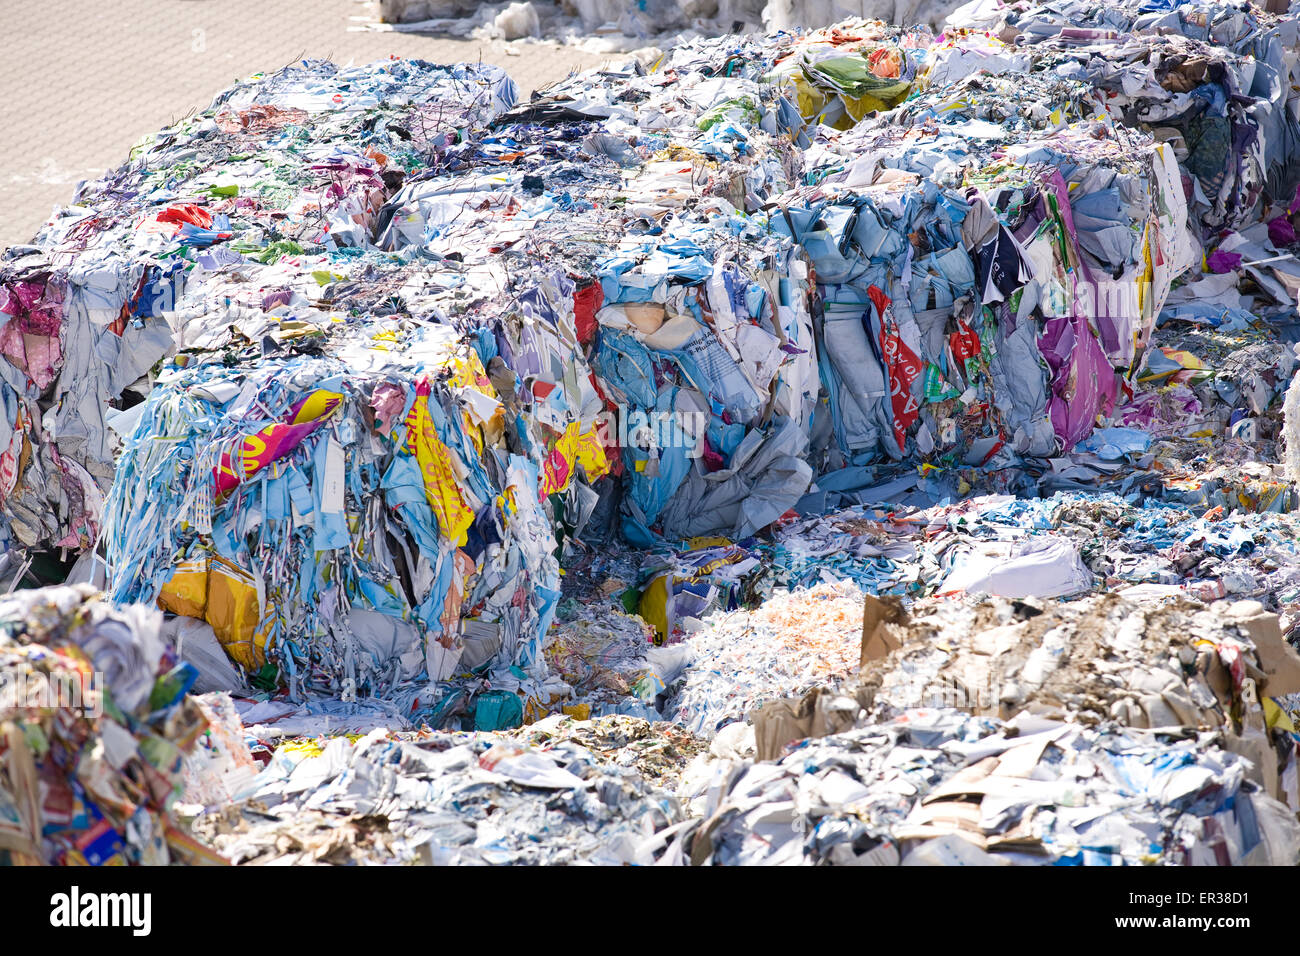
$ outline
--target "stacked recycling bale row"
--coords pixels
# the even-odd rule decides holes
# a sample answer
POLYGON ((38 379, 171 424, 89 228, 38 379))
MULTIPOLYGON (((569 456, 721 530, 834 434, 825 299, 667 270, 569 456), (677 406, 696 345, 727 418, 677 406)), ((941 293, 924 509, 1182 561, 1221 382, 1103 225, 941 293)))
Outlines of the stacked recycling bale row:
POLYGON ((1011 469, 1025 458, 1051 458, 1067 451, 1125 399, 1125 376, 1136 367, 1172 280, 1192 264, 1185 205, 1171 148, 1111 122, 1079 84, 1059 82, 1028 88, 1044 98, 1014 126, 981 117, 998 85, 975 75, 955 91, 932 89, 920 99, 823 141, 808 163, 814 184, 781 198, 785 213, 774 225, 793 234, 813 261, 823 305, 818 328, 819 354, 833 428, 815 451, 818 473, 906 458, 947 466, 1011 469))
MULTIPOLYGON (((804 437, 817 389, 810 316, 792 242, 747 222, 743 210, 787 182, 774 140, 779 102, 750 79, 717 80, 696 69, 674 85, 628 74, 613 93, 639 92, 640 111, 661 117, 643 136, 619 135, 555 95, 482 121, 358 220, 344 247, 285 251, 263 263, 243 253, 191 269, 179 303, 180 353, 161 374, 125 446, 105 516, 106 559, 114 598, 151 603, 206 623, 250 681, 287 686, 293 696, 374 696, 398 700, 405 715, 441 722, 464 701, 463 674, 491 674, 493 688, 517 686, 542 706, 568 689, 549 675, 540 649, 560 594, 556 536, 581 532, 600 497, 591 487, 612 470, 625 472, 628 536, 756 530, 784 512, 809 483, 804 437)), ((475 698, 479 724, 519 722, 518 696, 495 690, 475 698)), ((276 84, 245 95, 248 112, 278 114, 294 103, 276 84)), ((232 216, 230 253, 268 237, 232 216)), ((336 134, 307 115, 297 119, 316 142, 336 134)), ((385 66, 367 78, 375 86, 389 74, 385 66)))
POLYGON ((514 101, 515 88, 504 72, 490 66, 446 67, 397 60, 380 71, 342 70, 324 62, 303 63, 225 91, 203 115, 188 119, 138 146, 129 162, 81 188, 72 206, 58 210, 31 245, 13 247, 0 262, 0 352, 0 547, 84 551, 95 543, 121 437, 134 425, 129 409, 151 390, 151 373, 162 359, 203 334, 179 309, 187 282, 205 286, 203 316, 230 303, 269 309, 287 292, 283 285, 220 281, 224 271, 247 258, 262 262, 356 245, 363 240, 373 211, 410 170, 436 164, 464 127, 482 122, 514 101), (360 76, 376 77, 361 90, 360 76))
MULTIPOLYGON (((852 489, 888 478, 887 460, 921 460, 944 471, 947 491, 959 493, 971 483, 958 476, 963 466, 984 473, 976 482, 1032 493, 1045 469, 1032 461, 1062 456, 1132 398, 1157 318, 1173 283, 1199 263, 1202 235, 1257 219, 1269 206, 1291 201, 1297 177, 1289 145, 1300 132, 1293 107, 1294 21, 1211 4, 1165 16, 1143 14, 1135 5, 1060 11, 1021 4, 991 11, 965 8, 951 20, 990 28, 952 30, 923 51, 862 30, 807 44, 803 57, 825 56, 817 69, 836 74, 842 134, 821 127, 810 139, 803 187, 777 200, 783 211, 773 225, 795 238, 812 260, 824 306, 816 331, 831 428, 813 433, 811 464, 832 497, 853 502, 852 489), (879 113, 858 119, 867 85, 851 86, 846 48, 862 57, 875 84, 879 113)), ((801 103, 814 104, 826 120, 834 117, 800 87, 812 73, 785 68, 801 103)))
POLYGON ((1156 7, 1129 0, 1116 4, 1075 2, 1064 6, 1026 3, 967 5, 949 17, 950 30, 933 51, 927 82, 946 85, 977 69, 1018 78, 1024 74, 1078 79, 1102 92, 1105 107, 1117 121, 1148 132, 1175 149, 1199 238, 1255 221, 1269 205, 1285 205, 1293 199, 1300 172, 1300 122, 1295 109, 1300 78, 1300 20, 1268 14, 1251 5, 1203 2, 1156 7))
POLYGON ((108 582, 116 600, 149 602, 206 622, 248 679, 309 694, 386 696, 439 719, 465 699, 445 680, 475 671, 544 705, 566 689, 548 674, 540 648, 559 593, 559 541, 616 526, 632 544, 754 533, 796 505, 811 488, 853 493, 899 459, 922 460, 932 472, 977 469, 1029 487, 1022 465, 1066 451, 1123 401, 1170 283, 1195 257, 1173 146, 1115 122, 1088 83, 1024 76, 1025 119, 1011 120, 1001 105, 1007 80, 985 75, 917 90, 930 55, 920 38, 861 20, 813 36, 696 42, 677 49, 649 76, 634 67, 577 76, 521 106, 501 71, 394 62, 348 71, 310 63, 233 88, 206 114, 163 133, 133 161, 92 186, 45 230, 31 259, 76 276, 93 267, 119 279, 95 318, 159 335, 146 367, 168 350, 177 357, 157 375, 117 374, 149 399, 131 408, 110 389, 87 403, 128 436, 102 520, 108 582))

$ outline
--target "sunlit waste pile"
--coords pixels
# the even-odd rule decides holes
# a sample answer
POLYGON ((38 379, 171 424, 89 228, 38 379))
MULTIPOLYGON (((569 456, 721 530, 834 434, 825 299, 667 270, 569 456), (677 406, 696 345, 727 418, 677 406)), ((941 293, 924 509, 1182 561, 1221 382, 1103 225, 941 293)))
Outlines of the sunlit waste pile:
POLYGON ((506 49, 523 56, 529 44, 564 44, 595 53, 632 53, 640 57, 652 56, 676 44, 705 37, 819 28, 847 17, 878 18, 885 21, 941 28, 946 16, 961 5, 955 0, 500 0, 491 4, 470 0, 369 0, 348 30, 415 33, 510 43, 506 49))
POLYGON ((820 30, 684 39, 659 58, 575 75, 525 100, 500 68, 395 60, 354 68, 307 60, 225 90, 208 110, 152 137, 0 262, 0 449, 4 598, 0 603, 0 855, 9 862, 803 864, 1274 864, 1299 862, 1300 574, 1294 480, 1300 477, 1298 154, 1298 19, 1240 4, 1011 6, 981 0, 952 12, 942 30, 850 19, 820 30))

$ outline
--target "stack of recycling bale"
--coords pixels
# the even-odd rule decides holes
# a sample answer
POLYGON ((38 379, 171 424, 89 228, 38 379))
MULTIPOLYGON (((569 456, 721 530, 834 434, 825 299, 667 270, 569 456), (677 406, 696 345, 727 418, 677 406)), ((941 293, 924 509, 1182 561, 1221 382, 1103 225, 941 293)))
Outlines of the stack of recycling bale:
MULTIPOLYGON (((84 321, 99 324, 100 371, 112 381, 83 402, 50 403, 69 375, 30 383, 11 450, 21 488, 45 453, 68 474, 117 448, 98 424, 94 456, 61 415, 94 413, 125 437, 111 493, 98 511, 105 466, 60 500, 44 542, 86 547, 101 525, 107 583, 115 600, 156 604, 207 626, 250 682, 304 696, 381 696, 437 723, 461 700, 448 682, 473 674, 546 703, 567 689, 549 674, 541 648, 560 593, 557 553, 572 536, 599 537, 613 527, 634 546, 756 532, 823 487, 851 494, 895 467, 947 477, 974 472, 990 485, 1023 489, 1126 399, 1169 286, 1195 259, 1176 144, 1124 125, 1085 79, 1025 77, 1023 119, 1005 111, 1006 80, 988 73, 942 81, 922 37, 859 20, 812 36, 695 41, 672 51, 650 75, 634 66, 575 76, 523 105, 501 70, 395 61, 346 71, 311 62, 232 88, 207 113, 160 134, 129 163, 86 188, 14 262, 75 277, 110 268, 84 321), (118 368, 131 329, 155 343, 118 368)), ((1232 119, 1262 131, 1271 122, 1260 107, 1232 119)), ((27 315, 55 297, 24 286, 27 315)))
MULTIPOLYGON (((810 318, 793 242, 747 222, 743 210, 785 180, 773 133, 744 123, 771 113, 778 94, 744 78, 721 83, 698 70, 669 87, 629 73, 626 87, 645 90, 640 110, 661 117, 660 129, 635 147, 556 95, 483 120, 395 186, 381 209, 369 203, 312 239, 321 248, 271 249, 262 224, 233 210, 221 224, 229 241, 197 258, 177 304, 178 356, 158 377, 125 445, 104 520, 108 582, 117 601, 153 603, 206 624, 251 684, 286 686, 292 695, 399 699, 404 715, 442 722, 464 697, 449 681, 461 675, 491 674, 494 687, 518 686, 544 704, 567 688, 551 679, 541 649, 560 594, 556 536, 581 532, 601 496, 591 488, 613 470, 624 473, 627 536, 752 531, 781 515, 808 486, 805 436, 817 389, 810 318)), ((242 96, 244 114, 279 116, 298 101, 277 82, 242 96)), ((318 143, 343 133, 307 112, 275 136, 318 143)), ((387 64, 368 81, 390 83, 387 64)), ((199 135, 228 135, 204 123, 199 135)), ((393 118, 370 124, 391 131, 393 118)))

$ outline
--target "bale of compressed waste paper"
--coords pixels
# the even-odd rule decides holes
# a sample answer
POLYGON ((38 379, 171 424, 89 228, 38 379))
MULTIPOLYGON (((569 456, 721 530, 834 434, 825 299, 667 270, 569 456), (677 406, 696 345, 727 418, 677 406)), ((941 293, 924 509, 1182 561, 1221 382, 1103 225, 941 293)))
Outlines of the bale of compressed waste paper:
MULTIPOLYGON (((188 620, 194 648, 221 646, 239 686, 286 690, 294 700, 383 698, 408 720, 512 723, 566 696, 543 651, 560 596, 560 558, 573 543, 617 535, 641 548, 715 536, 740 541, 790 515, 913 495, 935 501, 982 488, 1029 493, 1108 473, 1149 448, 1127 423, 1185 397, 1148 388, 1197 385, 1203 366, 1160 339, 1165 304, 1221 274, 1195 271, 1207 226, 1250 221, 1295 185, 1271 148, 1251 146, 1218 202, 1196 198, 1209 172, 1187 140, 1194 122, 1264 145, 1290 135, 1288 19, 1252 14, 1125 62, 1147 98, 1118 102, 1110 73, 1077 68, 1098 49, 1130 48, 1092 20, 1129 16, 1133 30, 1168 33, 1173 21, 1131 11, 1030 14, 1019 7, 996 15, 1034 40, 1013 55, 971 31, 940 38, 860 19, 809 34, 688 41, 647 72, 637 64, 574 76, 524 104, 501 70, 396 61, 345 70, 311 61, 232 87, 205 113, 161 133, 129 163, 91 184, 4 265, 5 301, 13 484, 4 501, 12 541, 29 547, 104 548, 96 568, 116 600, 158 605, 188 620), (1141 110, 1149 103, 1184 105, 1177 130, 1141 110), (1247 78, 1244 55, 1268 63, 1247 78), (1027 108, 1005 109, 1013 87, 1027 108)), ((1230 413, 1229 428, 1270 408, 1283 359, 1260 350, 1215 377, 1215 389, 1252 414, 1230 413)), ((641 600, 661 642, 692 617, 689 581, 664 573, 641 600)), ((1073 548, 1012 554, 1014 560, 1054 568, 1053 595, 1089 587, 1091 572, 1073 548)), ((950 572, 947 587, 976 588, 997 554, 950 572)), ((1261 290, 1287 287, 1276 265, 1248 273, 1261 290)), ((1219 492, 1202 484, 1175 492, 1212 503, 1219 492)), ((1243 231, 1238 256, 1269 251, 1243 231)), ((666 659, 637 672, 675 671, 666 659)))
POLYGON ((209 726, 202 709, 188 693, 198 673, 176 657, 160 634, 161 612, 142 606, 115 608, 84 585, 14 592, 0 600, 0 864, 143 865, 224 863, 223 859, 178 824, 172 809, 183 791, 184 761, 209 726))

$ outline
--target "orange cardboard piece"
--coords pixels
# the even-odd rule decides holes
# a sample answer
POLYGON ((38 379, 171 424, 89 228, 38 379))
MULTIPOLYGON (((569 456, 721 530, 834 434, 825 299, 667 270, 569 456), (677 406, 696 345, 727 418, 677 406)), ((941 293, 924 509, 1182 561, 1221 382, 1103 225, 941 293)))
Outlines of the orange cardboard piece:
POLYGON ((250 673, 256 673, 265 663, 265 632, 259 632, 261 612, 256 583, 250 573, 214 555, 180 563, 158 597, 158 606, 179 615, 204 620, 211 625, 217 638, 230 658, 250 673))

